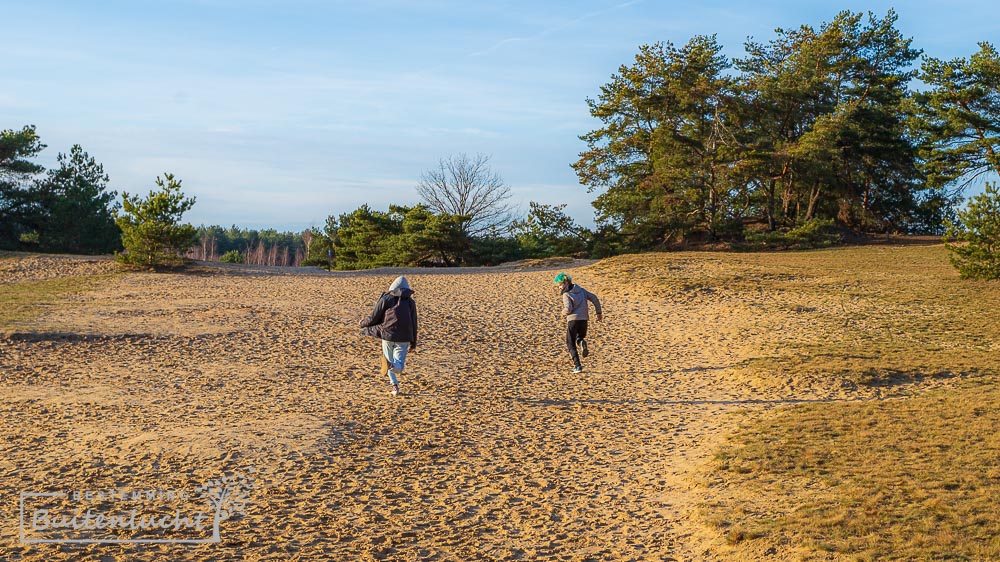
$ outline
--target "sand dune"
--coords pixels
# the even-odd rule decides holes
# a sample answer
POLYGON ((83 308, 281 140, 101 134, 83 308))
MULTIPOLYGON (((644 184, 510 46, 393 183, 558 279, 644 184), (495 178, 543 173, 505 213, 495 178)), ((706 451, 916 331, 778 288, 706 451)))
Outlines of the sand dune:
MULTIPOLYGON (((742 413, 797 401, 870 398, 880 390, 846 387, 825 379, 765 382, 741 376, 740 365, 775 344, 769 327, 755 311, 756 303, 701 289, 664 295, 620 281, 599 264, 568 264, 576 280, 603 299, 607 321, 591 325, 591 356, 582 375, 571 375, 550 267, 513 267, 465 271, 387 270, 358 274, 201 267, 189 273, 123 273, 0 338, 0 522, 0 558, 24 560, 475 560, 711 560, 719 539, 696 519, 703 492, 697 471, 742 413), (18 496, 22 491, 138 487, 183 488, 223 473, 254 469, 257 484, 243 515, 222 522, 220 545, 34 545, 18 541, 18 496), (400 271, 407 273, 420 309, 421 343, 401 378, 403 394, 394 398, 377 367, 377 341, 359 336, 356 322, 400 271)), ((0 262, 0 282, 45 278, 46 267, 63 276, 105 272, 108 263, 82 260, 51 264, 40 258, 10 258, 0 262)), ((663 274, 692 265, 663 256, 663 274)))

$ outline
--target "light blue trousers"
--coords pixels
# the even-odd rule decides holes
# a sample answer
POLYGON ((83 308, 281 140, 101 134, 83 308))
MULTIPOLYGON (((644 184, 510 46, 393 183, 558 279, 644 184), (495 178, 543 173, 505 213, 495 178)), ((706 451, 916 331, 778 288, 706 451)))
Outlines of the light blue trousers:
POLYGON ((408 342, 394 342, 383 340, 382 345, 383 353, 388 362, 390 367, 387 373, 391 384, 398 384, 397 377, 392 368, 401 371, 404 369, 406 357, 409 345, 408 342))

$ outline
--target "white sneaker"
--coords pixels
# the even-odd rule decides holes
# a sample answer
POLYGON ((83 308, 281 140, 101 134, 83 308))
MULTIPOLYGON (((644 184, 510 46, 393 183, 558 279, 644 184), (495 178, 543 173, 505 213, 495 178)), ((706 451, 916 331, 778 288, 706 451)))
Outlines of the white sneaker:
POLYGON ((572 373, 576 374, 584 372, 582 366, 577 366, 576 368, 575 366, 572 372, 572 373))
POLYGON ((391 395, 396 397, 399 393, 399 385, 397 384, 393 384, 392 386, 391 395))

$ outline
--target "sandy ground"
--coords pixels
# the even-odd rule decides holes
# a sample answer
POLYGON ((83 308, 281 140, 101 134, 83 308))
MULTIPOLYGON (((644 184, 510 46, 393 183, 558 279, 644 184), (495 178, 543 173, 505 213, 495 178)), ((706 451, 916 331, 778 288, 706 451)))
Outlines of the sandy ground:
MULTIPOLYGON (((740 363, 773 345, 769 326, 757 322, 752 303, 734 302, 723 294, 694 293, 686 300, 658 296, 609 278, 594 264, 574 264, 574 280, 602 297, 607 320, 591 324, 591 352, 582 375, 571 375, 551 267, 460 271, 406 270, 419 307, 421 342, 402 376, 402 396, 391 397, 386 379, 377 372, 377 340, 358 336, 357 323, 401 269, 358 274, 200 267, 189 273, 126 273, 0 338, 0 560, 711 560, 728 558, 721 539, 697 518, 706 491, 698 472, 726 434, 745 414, 800 401, 872 398, 872 391, 816 381, 761 387, 737 375, 740 363), (191 488, 213 477, 235 473, 252 474, 256 482, 243 512, 220 522, 221 543, 201 545, 28 544, 19 540, 19 496, 24 491, 191 488)), ((107 262, 69 258, 7 258, 0 267, 0 282, 106 271, 107 262)))

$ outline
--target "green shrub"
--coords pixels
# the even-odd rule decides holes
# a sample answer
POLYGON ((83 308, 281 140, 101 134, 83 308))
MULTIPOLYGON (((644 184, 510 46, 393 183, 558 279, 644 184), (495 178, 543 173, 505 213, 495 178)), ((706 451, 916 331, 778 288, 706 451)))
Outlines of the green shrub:
POLYGON ((238 250, 230 250, 222 255, 220 259, 221 262, 226 263, 240 264, 244 263, 244 258, 242 253, 238 250))
POLYGON ((1000 194, 995 183, 987 184, 984 193, 974 196, 966 208, 958 213, 958 223, 948 222, 945 239, 953 238, 963 244, 945 244, 950 253, 950 261, 958 270, 962 278, 973 279, 1000 279, 1000 194))
POLYGON ((768 232, 748 233, 745 238, 745 249, 757 250, 774 249, 810 249, 830 247, 841 242, 841 236, 832 219, 812 219, 793 229, 768 232))
POLYGON ((32 231, 20 234, 20 242, 25 245, 36 246, 39 244, 39 235, 37 231, 32 231))

